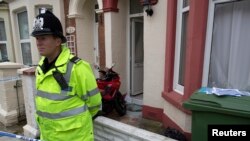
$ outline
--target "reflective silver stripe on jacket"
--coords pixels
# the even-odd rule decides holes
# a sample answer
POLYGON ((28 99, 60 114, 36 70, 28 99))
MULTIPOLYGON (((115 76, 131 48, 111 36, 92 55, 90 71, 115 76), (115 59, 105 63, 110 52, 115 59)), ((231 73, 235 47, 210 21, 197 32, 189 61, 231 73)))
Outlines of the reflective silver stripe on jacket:
POLYGON ((92 110, 98 108, 100 109, 101 108, 101 104, 98 105, 90 107, 87 108, 90 110, 92 110))
POLYGON ((71 74, 71 71, 73 67, 74 63, 70 61, 67 63, 67 69, 65 75, 64 73, 64 77, 67 83, 69 83, 71 74))
POLYGON ((99 89, 97 88, 94 89, 90 91, 86 91, 88 92, 82 96, 82 100, 87 100, 89 96, 90 97, 93 96, 99 93, 99 89))
POLYGON ((88 110, 88 108, 85 104, 84 106, 69 110, 64 112, 58 113, 50 113, 39 111, 37 111, 37 115, 42 116, 40 117, 44 117, 50 119, 58 119, 66 117, 68 117, 80 114, 88 110))
MULTIPOLYGON (((50 93, 38 90, 37 91, 37 96, 51 100, 60 101, 69 99, 73 97, 76 97, 74 96, 67 96, 66 94, 62 94, 50 93)), ((67 91, 63 91, 60 93, 67 93, 67 91)))

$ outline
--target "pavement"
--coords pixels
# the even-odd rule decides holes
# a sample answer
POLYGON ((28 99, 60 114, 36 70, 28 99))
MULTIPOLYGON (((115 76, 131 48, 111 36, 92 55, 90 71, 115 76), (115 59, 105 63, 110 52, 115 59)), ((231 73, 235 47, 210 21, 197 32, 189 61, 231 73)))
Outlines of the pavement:
MULTIPOLYGON (((122 116, 119 116, 117 112, 114 110, 109 114, 104 116, 107 117, 123 123, 127 124, 152 132, 159 134, 164 135, 164 129, 165 129, 162 124, 162 123, 155 121, 149 120, 142 117, 142 107, 139 105, 132 104, 128 104, 127 107, 127 111, 126 115, 122 116)), ((0 124, 0 131, 2 131, 16 134, 21 135, 23 135, 23 126, 26 125, 26 121, 24 120, 22 121, 21 121, 15 125, 14 126, 6 127, 1 123, 0 124)), ((19 140, 14 138, 0 137, 0 141, 21 141, 19 140)))
POLYGON ((162 135, 164 135, 165 128, 164 128, 162 123, 160 122, 147 119, 143 118, 142 115, 142 108, 140 105, 132 104, 128 104, 127 107, 127 111, 126 115, 122 116, 119 116, 115 110, 111 113, 108 115, 105 116, 108 117, 117 121, 119 121, 126 124, 146 130, 152 132, 162 135))
MULTIPOLYGON (((16 125, 5 127, 7 126, 4 126, 0 121, 0 131, 11 133, 17 134, 19 135, 23 135, 23 126, 25 126, 27 122, 25 121, 27 120, 21 120, 23 121, 19 121, 16 125)), ((1 137, 0 135, 0 141, 22 141, 19 139, 7 137, 1 137)))

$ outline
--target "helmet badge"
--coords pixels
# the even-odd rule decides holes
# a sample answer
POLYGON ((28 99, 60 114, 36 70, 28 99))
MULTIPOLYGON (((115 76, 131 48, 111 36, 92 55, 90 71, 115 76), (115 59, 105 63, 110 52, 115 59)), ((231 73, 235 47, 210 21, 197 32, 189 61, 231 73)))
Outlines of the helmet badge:
POLYGON ((37 18, 34 20, 33 26, 33 30, 43 30, 44 19, 41 17, 37 18))

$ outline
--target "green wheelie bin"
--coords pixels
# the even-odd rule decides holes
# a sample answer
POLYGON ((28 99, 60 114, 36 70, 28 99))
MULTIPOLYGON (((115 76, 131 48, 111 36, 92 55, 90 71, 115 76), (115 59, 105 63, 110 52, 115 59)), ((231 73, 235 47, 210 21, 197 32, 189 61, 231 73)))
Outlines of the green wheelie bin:
POLYGON ((207 141, 210 132, 208 130, 208 126, 211 125, 228 125, 226 126, 235 125, 250 125, 250 96, 242 96, 238 97, 234 96, 219 96, 212 94, 206 94, 202 92, 201 92, 196 91, 188 100, 183 103, 183 107, 187 109, 192 111, 192 141, 207 141))

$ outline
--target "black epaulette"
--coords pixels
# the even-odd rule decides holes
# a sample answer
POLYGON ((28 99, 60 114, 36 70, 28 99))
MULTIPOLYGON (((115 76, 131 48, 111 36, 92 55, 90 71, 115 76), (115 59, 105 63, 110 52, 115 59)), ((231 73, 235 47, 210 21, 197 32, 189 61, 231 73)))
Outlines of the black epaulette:
POLYGON ((76 64, 78 62, 81 60, 79 57, 75 56, 71 58, 70 61, 76 64))
MULTIPOLYGON (((60 86, 62 90, 64 90, 69 91, 70 89, 69 85, 68 84, 68 83, 64 77, 64 76, 56 67, 56 71, 53 72, 53 76, 60 86)), ((81 59, 76 56, 75 56, 71 58, 70 61, 71 62, 75 64, 81 60, 81 59)))
POLYGON ((54 71, 53 74, 54 79, 57 81, 60 86, 62 90, 68 90, 69 87, 67 82, 64 77, 62 73, 57 70, 58 71, 54 71))

